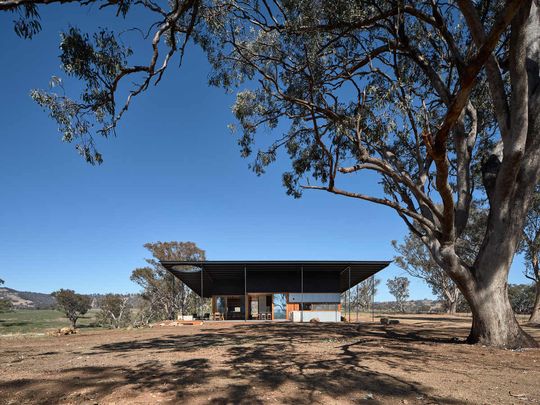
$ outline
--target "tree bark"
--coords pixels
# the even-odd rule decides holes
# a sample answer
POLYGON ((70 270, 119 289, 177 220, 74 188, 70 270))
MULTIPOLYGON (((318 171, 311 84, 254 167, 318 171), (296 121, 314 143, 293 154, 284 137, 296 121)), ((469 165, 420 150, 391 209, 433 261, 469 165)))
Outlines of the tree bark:
POLYGON ((473 344, 477 343, 489 346, 508 348, 538 347, 538 343, 522 329, 516 319, 509 300, 508 295, 506 277, 500 276, 495 278, 490 282, 477 281, 472 294, 471 291, 465 293, 472 310, 473 318, 471 330, 467 342, 473 344))
POLYGON ((528 322, 533 323, 540 324, 540 282, 536 282, 536 292, 535 301, 531 315, 528 322))

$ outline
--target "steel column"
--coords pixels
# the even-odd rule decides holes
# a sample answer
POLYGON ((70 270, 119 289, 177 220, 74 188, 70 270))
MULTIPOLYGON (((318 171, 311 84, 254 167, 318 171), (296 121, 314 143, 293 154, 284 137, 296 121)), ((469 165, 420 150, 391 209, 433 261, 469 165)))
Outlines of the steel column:
POLYGON ((372 318, 372 322, 374 322, 374 306, 375 288, 375 278, 376 277, 372 276, 372 301, 371 306, 372 318))
POLYGON ((301 266, 301 322, 303 322, 303 311, 304 313, 303 306, 303 301, 304 303, 303 296, 304 291, 303 278, 303 266, 301 266))
POLYGON ((355 303, 356 317, 356 322, 358 322, 359 315, 358 306, 358 296, 359 286, 357 283, 356 288, 356 299, 355 303))
POLYGON ((245 322, 247 322, 248 318, 248 305, 247 286, 247 266, 244 266, 244 296, 245 316, 245 322))
POLYGON ((351 320, 351 278, 351 268, 349 265, 348 278, 348 318, 348 322, 352 321, 351 320))
POLYGON ((201 292, 200 311, 201 311, 200 315, 200 319, 202 320, 204 316, 204 311, 203 307, 204 301, 204 285, 203 276, 204 266, 201 266, 201 292))

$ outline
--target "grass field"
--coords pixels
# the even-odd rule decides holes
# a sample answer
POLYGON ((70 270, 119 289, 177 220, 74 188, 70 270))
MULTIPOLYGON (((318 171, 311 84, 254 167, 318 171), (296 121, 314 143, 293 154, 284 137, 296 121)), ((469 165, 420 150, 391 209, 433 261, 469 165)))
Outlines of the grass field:
MULTIPOLYGON (((29 310, 26 309, 0 313, 0 334, 35 333, 43 333, 50 329, 58 329, 66 326, 70 326, 70 323, 61 311, 53 310, 29 310)), ((82 328, 89 328, 96 327, 95 322, 95 317, 98 310, 91 310, 77 321, 77 325, 82 328)))

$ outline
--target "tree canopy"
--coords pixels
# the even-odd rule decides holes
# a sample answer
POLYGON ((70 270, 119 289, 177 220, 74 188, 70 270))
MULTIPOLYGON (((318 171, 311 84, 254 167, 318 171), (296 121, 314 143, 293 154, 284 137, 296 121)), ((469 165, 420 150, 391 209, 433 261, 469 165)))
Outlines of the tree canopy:
POLYGON ((410 282, 407 277, 396 277, 387 280, 387 285, 390 293, 395 297, 396 301, 397 309, 402 312, 405 312, 405 303, 409 297, 409 286, 410 282))
POLYGON ((56 300, 58 307, 72 323, 72 327, 75 328, 77 320, 83 315, 86 314, 91 307, 91 300, 88 296, 76 293, 74 290, 66 289, 61 289, 52 293, 56 300))
MULTIPOLYGON (((65 141, 76 142, 79 152, 91 163, 102 162, 93 140, 94 133, 109 136, 135 96, 158 83, 174 57, 181 59, 190 38, 206 52, 212 67, 211 84, 238 91, 233 111, 240 128, 239 143, 243 157, 254 155, 252 167, 259 175, 284 151, 292 163, 282 176, 287 192, 296 198, 309 188, 389 206, 424 243, 439 266, 451 277, 472 307, 473 321, 469 341, 508 347, 532 346, 536 344, 518 325, 507 296, 508 270, 517 249, 535 185, 540 182, 540 81, 538 69, 540 59, 538 2, 533 0, 377 1, 372 0, 288 1, 173 0, 165 5, 151 1, 87 1, 77 3, 115 9, 120 17, 129 18, 131 7, 138 7, 156 18, 143 37, 153 49, 147 63, 134 63, 132 52, 113 32, 102 29, 90 36, 72 27, 61 35, 61 58, 63 73, 85 83, 79 98, 65 96, 60 78, 53 78, 51 91, 35 90, 31 95, 58 123, 65 141), (478 253, 467 259, 456 246, 469 221, 475 196, 487 199, 488 218, 478 253), (376 172, 380 177, 381 191, 370 195, 362 188, 361 173, 376 172), (116 102, 122 84, 127 94, 126 101, 116 102), (271 140, 257 136, 269 127, 271 140)), ((0 9, 19 13, 15 28, 22 37, 30 37, 39 31, 38 5, 56 1, 5 0, 0 3, 0 9)))
POLYGON ((193 242, 159 242, 148 243, 143 246, 152 254, 152 258, 145 259, 149 265, 132 271, 131 280, 143 287, 142 296, 148 305, 148 314, 147 319, 175 319, 177 314, 183 315, 196 313, 197 304, 196 295, 186 286, 159 263, 160 260, 195 261, 205 260, 205 251, 201 249, 193 242))

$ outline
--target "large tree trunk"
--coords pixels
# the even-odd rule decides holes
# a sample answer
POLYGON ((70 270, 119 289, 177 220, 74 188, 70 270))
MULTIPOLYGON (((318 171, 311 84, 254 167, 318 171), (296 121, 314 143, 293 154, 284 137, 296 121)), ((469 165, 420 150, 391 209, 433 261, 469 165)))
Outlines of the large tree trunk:
POLYGON ((536 282, 536 292, 535 301, 531 315, 528 322, 533 323, 540 324, 540 282, 536 282))
POLYGON ((474 289, 474 293, 466 295, 473 314, 473 320, 470 334, 467 340, 470 343, 477 343, 492 346, 508 348, 538 347, 538 343, 522 329, 516 319, 508 297, 506 277, 499 276, 488 282, 477 281, 474 289))

